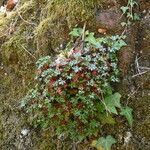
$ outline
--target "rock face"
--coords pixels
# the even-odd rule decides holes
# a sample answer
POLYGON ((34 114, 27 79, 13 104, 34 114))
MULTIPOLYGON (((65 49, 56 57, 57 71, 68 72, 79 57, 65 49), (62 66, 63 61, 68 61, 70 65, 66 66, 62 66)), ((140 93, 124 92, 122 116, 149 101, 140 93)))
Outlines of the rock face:
MULTIPOLYGON (((33 76, 35 69, 35 63, 38 57, 49 54, 54 55, 58 52, 59 46, 68 40, 68 33, 71 27, 76 25, 83 26, 84 21, 87 21, 87 27, 92 31, 96 31, 100 28, 106 27, 113 34, 119 34, 122 29, 119 24, 123 20, 120 20, 120 6, 124 5, 124 1, 120 0, 117 4, 115 0, 106 1, 104 0, 99 1, 91 0, 84 1, 82 0, 67 0, 66 2, 59 0, 22 0, 17 7, 20 15, 14 11, 9 16, 1 18, 0 14, 0 149, 5 150, 41 150, 70 149, 70 142, 66 141, 62 143, 53 139, 50 130, 42 131, 39 129, 34 129, 28 122, 28 116, 19 108, 20 100, 34 84, 33 80, 33 76)), ((134 109, 134 123, 133 128, 129 128, 123 119, 120 120, 115 127, 106 127, 103 133, 109 133, 116 136, 118 143, 114 146, 114 150, 149 150, 150 146, 150 105, 149 101, 150 97, 150 45, 150 13, 148 9, 150 8, 150 2, 145 0, 139 0, 139 13, 141 13, 141 20, 129 28, 127 34, 127 42, 128 46, 123 48, 118 54, 120 63, 119 65, 122 72, 121 83, 115 87, 123 96, 121 101, 134 109)), ((89 144, 84 145, 80 144, 78 149, 81 150, 88 149, 89 144)))
POLYGON ((108 29, 112 29, 118 27, 119 23, 120 23, 120 19, 121 13, 116 11, 116 9, 112 9, 111 7, 111 9, 99 11, 97 14, 96 18, 97 22, 98 22, 108 29))

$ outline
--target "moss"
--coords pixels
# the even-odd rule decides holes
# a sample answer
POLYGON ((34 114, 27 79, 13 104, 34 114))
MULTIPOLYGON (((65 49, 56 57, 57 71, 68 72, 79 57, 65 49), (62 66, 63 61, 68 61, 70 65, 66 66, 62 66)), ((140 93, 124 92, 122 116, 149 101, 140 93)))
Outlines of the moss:
MULTIPOLYGON (((32 35, 32 42, 33 53, 41 55, 53 54, 55 50, 59 47, 59 43, 60 44, 67 40, 67 36, 68 34, 69 28, 73 27, 78 24, 83 24, 86 20, 90 26, 95 26, 94 17, 95 12, 96 8, 100 7, 105 0, 88 0, 86 1, 82 0, 76 1, 72 0, 68 0, 64 2, 63 0, 54 0, 50 1, 44 0, 40 1, 34 0, 27 0, 29 1, 23 0, 19 5, 21 6, 16 9, 18 10, 11 13, 6 17, 3 17, 0 22, 0 32, 6 32, 7 38, 4 36, 7 41, 4 45, 6 51, 5 55, 9 50, 10 46, 12 47, 12 41, 17 41, 14 47, 15 51, 19 48, 21 44, 27 45, 32 43, 25 40, 26 37, 32 35), (10 23, 13 25, 9 27, 10 23), (17 36, 19 36, 20 40, 17 36), (11 36, 10 34, 11 29, 11 36)), ((29 47, 31 48, 31 44, 29 47)), ((10 55, 10 51, 9 53, 8 55, 10 55)))
POLYGON ((102 5, 102 0, 86 0, 88 1, 82 0, 75 1, 73 0, 68 0, 64 2, 63 0, 52 0, 47 6, 48 13, 46 14, 49 16, 53 16, 53 18, 60 18, 64 17, 64 18, 67 22, 69 27, 75 26, 76 24, 80 22, 84 22, 86 20, 92 19, 94 15, 95 11, 93 10, 101 5, 102 5))
POLYGON ((149 140, 150 134, 150 111, 149 107, 150 109, 149 98, 149 90, 144 90, 146 89, 142 90, 142 93, 144 93, 144 95, 142 98, 140 95, 140 91, 136 96, 136 104, 135 102, 132 104, 134 109, 134 118, 135 118, 133 131, 135 139, 136 137, 137 139, 137 141, 135 141, 136 146, 140 149, 143 149, 148 150, 149 148, 149 144, 150 144, 149 140))
POLYGON ((94 26, 95 22, 93 21, 95 10, 94 12, 94 8, 99 7, 102 3, 102 1, 92 0, 85 1, 83 0, 76 1, 72 0, 68 0, 64 2, 63 0, 53 0, 49 2, 48 2, 45 8, 41 10, 41 20, 35 31, 36 35, 36 39, 35 41, 37 44, 37 48, 39 52, 41 50, 46 51, 47 48, 50 51, 54 50, 58 47, 60 43, 62 43, 67 40, 67 36, 68 34, 69 28, 73 27, 78 24, 88 21, 90 26, 94 26))

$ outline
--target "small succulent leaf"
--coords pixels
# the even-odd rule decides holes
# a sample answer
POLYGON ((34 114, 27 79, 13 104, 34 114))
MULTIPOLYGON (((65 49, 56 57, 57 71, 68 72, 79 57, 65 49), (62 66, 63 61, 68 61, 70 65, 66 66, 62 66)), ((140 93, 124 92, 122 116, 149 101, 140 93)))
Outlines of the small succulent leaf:
POLYGON ((132 108, 131 108, 127 106, 128 107, 121 108, 121 110, 120 114, 123 116, 125 116, 128 121, 129 124, 132 128, 133 120, 132 110, 133 112, 132 108))
POLYGON ((51 57, 49 56, 44 56, 46 57, 41 57, 36 63, 37 68, 40 68, 43 67, 47 62, 48 64, 51 63, 51 57))
POLYGON ((85 35, 89 35, 90 33, 88 29, 86 32, 85 30, 85 35))
POLYGON ((124 15, 126 13, 129 8, 130 7, 124 6, 122 6, 121 9, 124 15))
POLYGON ((77 37, 81 35, 82 34, 82 30, 84 29, 79 28, 75 28, 68 34, 76 37, 77 37))
POLYGON ((139 14, 138 16, 135 12, 133 17, 135 21, 139 21, 140 19, 139 14))
POLYGON ((25 106, 27 102, 24 100, 22 100, 20 104, 21 109, 22 108, 25 107, 25 106))
POLYGON ((121 22, 121 26, 123 27, 127 25, 127 23, 125 22, 121 22))
POLYGON ((115 139, 110 135, 109 134, 106 138, 102 137, 98 139, 96 146, 96 147, 101 146, 105 149, 103 150, 111 150, 111 146, 117 142, 116 139, 115 139))

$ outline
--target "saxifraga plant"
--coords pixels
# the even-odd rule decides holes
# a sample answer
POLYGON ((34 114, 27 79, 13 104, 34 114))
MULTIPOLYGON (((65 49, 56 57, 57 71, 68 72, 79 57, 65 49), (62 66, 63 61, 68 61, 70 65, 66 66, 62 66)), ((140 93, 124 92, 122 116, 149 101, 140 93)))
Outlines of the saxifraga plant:
POLYGON ((121 49, 121 48, 127 44, 118 35, 109 37, 101 38, 96 38, 93 33, 80 28, 76 28, 69 34, 76 39, 76 42, 69 42, 64 51, 52 62, 51 56, 48 56, 41 58, 37 61, 37 72, 36 79, 37 83, 36 87, 29 92, 26 97, 22 100, 21 105, 26 111, 30 115, 29 120, 36 126, 40 126, 43 128, 52 128, 57 136, 64 134, 70 139, 74 141, 80 141, 88 137, 97 136, 102 126, 107 123, 110 124, 114 124, 115 122, 114 116, 120 114, 126 117, 130 125, 132 126, 132 109, 128 107, 122 107, 120 100, 121 95, 118 93, 114 93, 111 84, 119 81, 119 72, 117 64, 118 62, 117 55, 117 51, 121 49))

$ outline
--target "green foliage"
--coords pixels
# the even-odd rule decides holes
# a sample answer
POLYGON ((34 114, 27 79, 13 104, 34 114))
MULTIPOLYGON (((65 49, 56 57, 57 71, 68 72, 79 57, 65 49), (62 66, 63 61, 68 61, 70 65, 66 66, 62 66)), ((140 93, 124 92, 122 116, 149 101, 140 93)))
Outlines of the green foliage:
POLYGON ((83 30, 80 28, 75 28, 68 34, 74 36, 75 37, 79 37, 82 33, 83 30))
POLYGON ((122 6, 121 9, 124 15, 129 9, 129 7, 127 6, 122 6))
MULTIPOLYGON (((120 36, 114 36, 103 38, 96 38, 93 33, 84 30, 80 28, 76 28, 69 34, 78 39, 76 41, 74 38, 75 43, 70 41, 63 53, 57 56, 57 58, 52 62, 50 57, 48 56, 39 59, 37 63, 37 73, 36 78, 37 84, 35 89, 31 90, 28 94, 23 100, 21 106, 25 108, 30 117, 30 121, 36 126, 40 125, 43 128, 47 128, 52 127, 54 130, 56 135, 64 134, 74 141, 81 140, 85 139, 86 137, 90 137, 99 133, 99 131, 103 124, 115 124, 115 119, 114 121, 113 115, 117 115, 119 110, 123 108, 120 103, 120 99, 121 95, 118 93, 114 93, 111 86, 112 82, 119 82, 119 71, 117 65, 118 61, 117 56, 117 52, 121 47, 127 45, 120 36)), ((103 146, 108 149, 111 145, 113 140, 109 137, 102 140, 103 146), (110 145, 106 142, 110 140, 110 145)))
POLYGON ((140 20, 140 18, 137 13, 134 12, 134 9, 137 5, 138 7, 138 4, 136 0, 128 0, 128 2, 126 6, 122 6, 121 9, 123 13, 124 16, 125 14, 127 18, 127 22, 122 22, 121 25, 123 26, 127 26, 131 24, 131 21, 135 21, 140 20))
POLYGON ((112 136, 108 135, 106 138, 102 137, 98 139, 96 146, 97 147, 102 146, 100 147, 104 148, 104 150, 111 150, 111 146, 117 142, 112 136))
POLYGON ((106 106, 106 108, 110 111, 108 112, 113 113, 117 115, 118 114, 116 108, 118 108, 116 107, 121 108, 120 100, 121 96, 119 93, 114 93, 116 94, 113 94, 108 97, 106 97, 104 102, 106 106))
POLYGON ((130 126, 132 127, 133 121, 132 110, 133 112, 132 108, 131 108, 127 106, 128 107, 121 108, 121 113, 120 114, 126 117, 130 126))
POLYGON ((105 124, 109 124, 113 125, 117 122, 115 120, 111 115, 107 114, 102 114, 99 116, 102 124, 104 125, 105 124))

